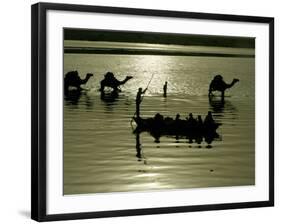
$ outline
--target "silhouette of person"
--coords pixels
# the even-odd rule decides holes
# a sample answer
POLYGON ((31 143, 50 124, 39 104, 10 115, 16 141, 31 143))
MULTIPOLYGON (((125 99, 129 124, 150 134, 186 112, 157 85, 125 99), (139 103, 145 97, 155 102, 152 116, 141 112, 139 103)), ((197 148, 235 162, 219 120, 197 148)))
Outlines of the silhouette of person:
POLYGON ((193 118, 193 114, 191 113, 190 113, 188 118, 187 119, 188 125, 193 128, 194 127, 196 127, 197 123, 196 119, 193 118))
POLYGON ((197 121, 198 123, 198 125, 203 124, 202 118, 201 115, 198 115, 197 121))
POLYGON ((139 87, 138 92, 136 98, 136 117, 139 118, 140 116, 140 105, 142 101, 142 94, 143 94, 145 93, 147 89, 146 88, 143 92, 141 87, 140 89, 139 87))
POLYGON ((163 96, 166 97, 167 97, 167 81, 166 81, 163 87, 163 92, 164 92, 163 96))
POLYGON ((180 114, 178 113, 177 112, 175 120, 174 125, 173 127, 176 134, 176 138, 178 141, 179 137, 178 135, 182 129, 180 117, 180 114))
POLYGON ((201 134, 201 132, 203 128, 203 121, 201 115, 198 115, 197 122, 197 130, 199 133, 197 134, 201 134))
POLYGON ((204 121, 204 125, 205 127, 209 127, 213 125, 214 125, 215 122, 213 118, 212 113, 211 111, 208 111, 208 115, 206 117, 204 121))
POLYGON ((164 121, 164 116, 159 113, 157 113, 154 117, 154 121, 160 123, 164 121))

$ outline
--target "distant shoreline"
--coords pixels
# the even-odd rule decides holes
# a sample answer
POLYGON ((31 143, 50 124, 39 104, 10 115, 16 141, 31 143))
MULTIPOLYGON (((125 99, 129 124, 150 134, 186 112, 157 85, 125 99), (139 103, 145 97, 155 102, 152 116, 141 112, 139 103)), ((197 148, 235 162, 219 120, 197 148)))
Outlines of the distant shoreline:
POLYGON ((117 42, 137 43, 154 44, 170 44, 174 45, 195 46, 203 46, 224 47, 247 48, 255 48, 255 38, 253 37, 222 36, 218 35, 185 34, 175 33, 165 33, 151 32, 129 31, 100 30, 83 29, 73 28, 64 28, 64 40, 96 41, 117 42))
POLYGON ((119 49, 105 48, 89 48, 68 47, 64 48, 64 53, 83 54, 105 54, 126 55, 152 55, 173 56, 192 56, 213 57, 230 57, 251 58, 255 58, 255 54, 239 54, 225 53, 195 52, 191 52, 169 51, 160 50, 134 49, 123 49, 117 48, 119 49))

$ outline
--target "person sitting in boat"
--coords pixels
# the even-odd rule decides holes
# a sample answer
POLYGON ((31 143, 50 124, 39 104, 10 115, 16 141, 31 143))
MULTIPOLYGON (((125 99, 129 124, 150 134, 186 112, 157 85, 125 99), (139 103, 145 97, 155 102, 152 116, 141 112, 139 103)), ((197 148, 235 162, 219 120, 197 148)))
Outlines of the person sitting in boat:
POLYGON ((166 125, 172 124, 174 120, 172 119, 174 118, 172 118, 168 116, 169 117, 165 117, 164 120, 166 125))
POLYGON ((197 125, 195 130, 196 132, 195 142, 199 145, 199 148, 201 148, 200 144, 202 143, 203 139, 203 123, 201 115, 198 115, 197 120, 197 125))
POLYGON ((203 121, 201 115, 198 115, 197 122, 197 130, 198 132, 202 132, 203 128, 203 121))
POLYGON ((181 120, 180 118, 180 114, 178 114, 180 113, 176 114, 176 117, 174 123, 173 128, 176 133, 179 133, 182 129, 183 131, 184 125, 181 120))
MULTIPOLYGON (((186 131, 190 134, 193 133, 191 134, 195 134, 195 130, 197 126, 197 122, 195 118, 194 119, 192 112, 191 114, 190 112, 189 117, 185 118, 187 119, 186 124, 186 128, 185 126, 186 131)), ((190 136, 191 138, 191 135, 190 136)))
POLYGON ((188 118, 187 119, 187 125, 193 128, 194 127, 196 127, 197 123, 196 119, 193 118, 193 114, 191 113, 190 113, 188 118))
POLYGON ((154 123, 153 121, 153 129, 158 131, 162 129, 165 125, 164 116, 159 113, 155 114, 155 115, 153 119, 154 123))
POLYGON ((147 88, 143 91, 142 88, 139 88, 138 91, 136 98, 136 117, 138 117, 139 119, 140 115, 140 105, 142 101, 142 94, 144 94, 146 92, 147 88))
POLYGON ((212 127, 215 123, 214 118, 213 120, 212 112, 210 111, 208 111, 208 115, 206 117, 204 121, 204 126, 207 127, 212 127))
POLYGON ((164 120, 164 116, 159 113, 157 113, 154 117, 154 119, 157 123, 158 121, 161 122, 164 120))

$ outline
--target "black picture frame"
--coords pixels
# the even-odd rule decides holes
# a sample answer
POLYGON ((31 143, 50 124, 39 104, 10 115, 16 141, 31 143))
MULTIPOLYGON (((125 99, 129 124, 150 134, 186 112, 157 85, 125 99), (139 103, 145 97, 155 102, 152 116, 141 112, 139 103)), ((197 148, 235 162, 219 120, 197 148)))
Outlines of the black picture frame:
POLYGON ((154 214, 200 211, 230 209, 259 207, 274 206, 274 18, 264 17, 233 15, 187 12, 179 11, 172 11, 154 10, 130 8, 107 7, 97 6, 65 4, 45 3, 32 4, 32 16, 31 20, 32 26, 32 43, 31 54, 32 64, 31 68, 32 84, 32 109, 31 107, 32 115, 32 138, 31 173, 32 177, 31 184, 31 218, 38 221, 70 220, 79 219, 107 217, 126 216, 154 214), (269 24, 269 123, 269 196, 269 200, 263 201, 236 203, 214 204, 190 206, 163 207, 157 208, 143 208, 127 210, 121 210, 94 212, 59 214, 47 215, 46 210, 46 140, 47 117, 46 92, 46 14, 48 10, 84 12, 87 13, 95 12, 116 14, 164 17, 177 18, 187 18, 223 21, 246 22, 269 24))

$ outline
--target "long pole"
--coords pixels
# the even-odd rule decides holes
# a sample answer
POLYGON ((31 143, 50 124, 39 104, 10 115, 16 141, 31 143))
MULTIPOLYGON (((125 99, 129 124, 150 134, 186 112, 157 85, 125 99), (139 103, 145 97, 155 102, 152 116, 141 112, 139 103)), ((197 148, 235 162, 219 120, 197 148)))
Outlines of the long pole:
MULTIPOLYGON (((147 85, 145 89, 146 90, 147 90, 154 76, 154 73, 153 73, 150 79, 150 80, 147 85)), ((141 101, 142 101, 145 95, 146 91, 145 91, 141 99, 141 101)))

